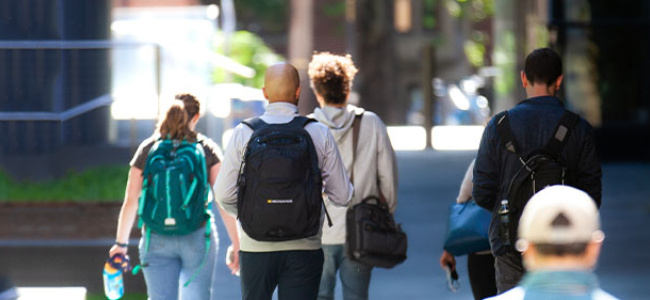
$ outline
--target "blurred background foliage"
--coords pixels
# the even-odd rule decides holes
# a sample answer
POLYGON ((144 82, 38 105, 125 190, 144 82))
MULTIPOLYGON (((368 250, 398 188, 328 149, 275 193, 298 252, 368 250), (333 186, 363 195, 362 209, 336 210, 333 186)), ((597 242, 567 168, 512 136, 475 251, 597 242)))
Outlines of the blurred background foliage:
MULTIPOLYGON (((443 0, 445 7, 453 17, 466 19, 470 23, 471 32, 469 32, 468 37, 464 44, 464 51, 467 59, 472 67, 479 68, 487 65, 486 58, 488 56, 486 44, 490 42, 488 36, 491 34, 480 29, 476 25, 494 16, 494 10, 495 0, 443 0)), ((437 0, 425 0, 425 2, 434 2, 437 0)))
POLYGON ((67 175, 59 179, 34 182, 30 181, 17 181, 4 172, 0 172, 0 202, 117 202, 121 202, 123 198, 126 185, 129 166, 123 165, 118 166, 106 166, 89 169, 83 172, 70 171, 67 175))
MULTIPOLYGON (((228 82, 233 82, 257 88, 262 88, 264 83, 264 72, 268 66, 285 59, 276 53, 266 45, 262 39, 254 33, 247 31, 235 31, 229 39, 229 50, 227 56, 240 64, 247 66, 255 70, 255 74, 252 78, 248 78, 234 74, 228 74, 224 69, 216 68, 213 73, 213 82, 217 83, 228 82)), ((218 53, 225 55, 223 47, 224 41, 224 37, 223 33, 219 33, 215 40, 218 53)))
MULTIPOLYGON (((288 24, 287 20, 290 13, 290 1, 284 0, 233 0, 236 10, 237 28, 253 32, 282 33, 288 29, 288 24)), ((216 4, 220 1, 214 0, 201 0, 202 4, 216 4)))

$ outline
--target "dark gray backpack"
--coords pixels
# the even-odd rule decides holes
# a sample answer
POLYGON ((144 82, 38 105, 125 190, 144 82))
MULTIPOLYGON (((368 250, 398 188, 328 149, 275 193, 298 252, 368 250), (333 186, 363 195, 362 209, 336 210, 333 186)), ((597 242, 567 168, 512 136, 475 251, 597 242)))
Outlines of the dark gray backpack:
POLYGON ((518 234, 518 226, 522 211, 530 198, 545 187, 553 185, 575 185, 575 177, 562 159, 561 152, 580 117, 574 113, 566 110, 554 130, 553 135, 541 149, 534 149, 524 152, 518 146, 511 131, 507 110, 496 116, 498 121, 497 130, 502 145, 510 155, 516 155, 521 163, 519 170, 510 178, 505 193, 505 199, 502 199, 499 211, 499 234, 502 242, 508 251, 514 249, 518 234))
POLYGON ((309 134, 304 128, 310 122, 315 122, 315 120, 297 115, 291 122, 284 124, 267 124, 259 118, 246 119, 243 123, 254 130, 246 148, 238 180, 238 218, 244 231, 253 239, 261 241, 284 241, 310 237, 318 234, 321 224, 321 209, 323 205, 322 190, 322 177, 314 144, 309 134))

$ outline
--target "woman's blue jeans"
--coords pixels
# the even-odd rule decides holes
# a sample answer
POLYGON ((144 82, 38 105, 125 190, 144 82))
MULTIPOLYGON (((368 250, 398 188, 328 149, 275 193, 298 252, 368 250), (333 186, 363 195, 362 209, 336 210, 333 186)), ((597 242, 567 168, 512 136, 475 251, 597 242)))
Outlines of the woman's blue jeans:
POLYGON ((149 300, 175 300, 179 299, 196 300, 210 300, 213 274, 215 268, 216 246, 215 230, 212 228, 210 237, 211 241, 207 256, 205 252, 206 243, 205 234, 205 227, 201 228, 192 233, 184 236, 168 236, 151 233, 149 249, 146 253, 144 249, 145 237, 141 239, 139 246, 140 260, 145 262, 146 266, 142 268, 144 275, 149 300), (184 285, 201 266, 204 256, 206 262, 186 288, 184 285))
POLYGON ((322 245, 325 258, 319 291, 318 300, 330 300, 334 299, 335 286, 337 281, 337 271, 339 272, 342 285, 343 297, 344 300, 363 300, 368 299, 368 293, 371 275, 372 267, 352 261, 347 258, 344 249, 344 245, 322 245))

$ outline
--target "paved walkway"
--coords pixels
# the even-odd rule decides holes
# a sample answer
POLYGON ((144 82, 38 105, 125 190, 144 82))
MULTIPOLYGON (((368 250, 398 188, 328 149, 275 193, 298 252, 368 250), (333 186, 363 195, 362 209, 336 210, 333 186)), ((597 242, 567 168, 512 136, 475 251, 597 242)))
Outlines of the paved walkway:
MULTIPOLYGON (((467 276, 465 257, 458 258, 461 289, 454 294, 447 290, 444 274, 438 264, 448 207, 455 199, 461 179, 474 154, 473 152, 445 152, 424 151, 420 152, 398 152, 398 158, 400 174, 399 201, 396 217, 409 236, 409 258, 405 263, 391 270, 377 269, 373 272, 370 295, 372 300, 472 299, 467 276)), ((650 292, 650 197, 650 163, 610 163, 604 164, 604 193, 602 211, 603 227, 607 236, 597 271, 604 289, 623 299, 648 299, 650 292)), ((0 246, 0 262, 5 270, 9 270, 18 285, 86 286, 91 291, 101 289, 101 263, 105 258, 108 246, 89 245, 84 247, 65 245, 54 247, 45 245, 37 247, 0 246), (52 272, 61 272, 56 280, 52 280, 52 272)), ((224 227, 219 225, 220 246, 215 284, 216 299, 240 299, 238 278, 230 275, 224 263, 224 253, 228 243, 224 227)), ((126 289, 132 291, 142 289, 142 275, 137 278, 128 278, 126 289)))
MULTIPOLYGON (((474 152, 445 152, 424 151, 420 152, 398 152, 398 160, 400 173, 399 200, 396 217, 409 236, 409 257, 405 263, 390 270, 374 269, 369 298, 375 300, 472 299, 466 268, 466 257, 457 258, 461 287, 455 294, 446 289, 445 275, 438 263, 446 223, 448 206, 455 201, 460 183, 467 167, 474 156, 474 152)), ((650 163, 607 163, 603 165, 604 174, 602 214, 603 228, 607 236, 597 271, 604 289, 623 299, 648 299, 650 292, 650 207, 650 163)), ((223 275, 217 278, 217 290, 223 292, 223 299, 236 299, 239 295, 237 280, 227 276, 224 265, 219 265, 223 275)))

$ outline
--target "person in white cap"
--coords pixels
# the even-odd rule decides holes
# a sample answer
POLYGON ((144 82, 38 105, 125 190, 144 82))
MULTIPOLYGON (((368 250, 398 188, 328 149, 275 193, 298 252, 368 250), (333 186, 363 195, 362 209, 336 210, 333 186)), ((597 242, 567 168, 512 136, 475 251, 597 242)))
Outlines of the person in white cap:
POLYGON ((519 239, 516 244, 517 250, 523 253, 523 262, 527 272, 517 287, 490 299, 595 299, 618 299, 599 288, 598 280, 593 272, 597 262, 604 237, 604 233, 600 229, 600 219, 598 210, 592 198, 583 191, 568 186, 556 185, 544 189, 533 196, 524 209, 519 225, 519 239))

